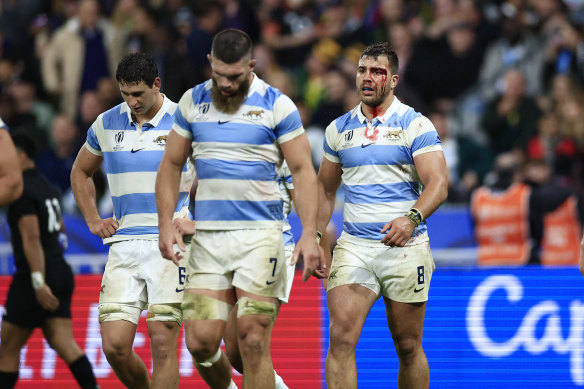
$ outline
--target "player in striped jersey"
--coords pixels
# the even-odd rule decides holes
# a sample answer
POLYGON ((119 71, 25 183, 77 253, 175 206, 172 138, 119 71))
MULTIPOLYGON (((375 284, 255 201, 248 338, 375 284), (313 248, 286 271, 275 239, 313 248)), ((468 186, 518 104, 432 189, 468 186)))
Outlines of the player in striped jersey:
POLYGON ((374 302, 382 295, 385 303, 389 327, 400 363, 398 382, 399 388, 427 388, 429 384, 429 368, 422 346, 423 324, 430 280, 434 267, 429 245, 425 218, 431 215, 446 198, 447 192, 446 166, 438 134, 429 120, 398 100, 393 93, 398 81, 398 57, 387 42, 368 46, 360 56, 356 82, 361 103, 349 112, 333 121, 325 130, 324 155, 319 172, 320 190, 318 226, 324 228, 328 223, 334 209, 336 192, 342 181, 345 195, 343 232, 334 251, 327 286, 327 300, 330 318, 330 340, 326 363, 326 378, 328 388, 357 388, 355 350, 365 319, 374 302))
POLYGON ((193 238, 188 266, 188 281, 182 306, 187 346, 201 375, 212 388, 234 387, 228 360, 219 347, 232 306, 238 301, 237 321, 238 343, 243 358, 243 386, 254 388, 274 388, 275 380, 269 349, 271 329, 279 308, 279 299, 285 296, 287 280, 282 231, 282 201, 277 182, 277 168, 285 157, 294 180, 296 205, 303 227, 303 232, 295 248, 293 263, 301 254, 305 261, 305 280, 314 272, 322 275, 323 254, 316 241, 317 180, 311 162, 310 148, 297 109, 289 98, 257 77, 253 72, 255 61, 251 58, 252 46, 249 36, 241 30, 227 29, 215 35, 209 60, 212 68, 212 78, 186 92, 181 99, 175 117, 175 123, 158 173, 156 189, 160 228, 160 246, 163 256, 174 261, 179 257, 173 250, 173 244, 182 241, 172 224, 172 204, 176 198, 180 169, 191 150, 198 176, 198 186, 195 198, 195 221, 197 231, 193 238))
MULTIPOLYGON (((294 187, 290 171, 285 161, 278 172, 278 184, 283 200, 283 230, 285 257, 287 268, 287 278, 286 295, 279 300, 284 303, 288 302, 294 277, 295 267, 292 263, 292 259, 295 245, 294 237, 288 220, 288 216, 291 211, 294 192, 294 187)), ((226 353, 231 364, 238 372, 243 373, 243 369, 240 352, 237 342, 237 303, 230 312, 224 337, 226 353)), ((180 218, 173 221, 174 226, 183 237, 187 236, 191 236, 195 234, 195 221, 185 218, 180 218)), ((276 383, 275 389, 288 389, 281 377, 274 371, 276 383)))
MULTIPOLYGON (((153 59, 148 55, 138 53, 125 56, 119 64, 116 75, 124 102, 100 115, 88 130, 87 140, 78 155, 71 173, 72 188, 78 205, 91 232, 103 238, 104 244, 110 244, 108 260, 103 277, 100 293, 99 316, 104 352, 115 373, 124 385, 133 388, 177 388, 179 376, 176 350, 182 315, 180 304, 182 300, 186 275, 184 266, 176 266, 161 257, 158 247, 158 222, 154 189, 157 170, 165 149, 167 137, 173 125, 173 116, 177 105, 160 93, 161 82, 153 59), (148 308, 147 322, 151 343, 153 371, 151 384, 147 367, 132 348, 137 325, 142 310, 148 308), (103 220, 97 211, 95 189, 91 177, 103 162, 114 206, 114 216, 103 220)), ((178 172, 181 181, 179 193, 174 202, 172 216, 181 218, 188 213, 189 192, 194 176, 192 165, 187 163, 178 172)))
POLYGON ((23 180, 18 161, 16 150, 8 132, 8 128, 0 117, 0 207, 4 206, 16 199, 19 198, 23 190, 23 180))

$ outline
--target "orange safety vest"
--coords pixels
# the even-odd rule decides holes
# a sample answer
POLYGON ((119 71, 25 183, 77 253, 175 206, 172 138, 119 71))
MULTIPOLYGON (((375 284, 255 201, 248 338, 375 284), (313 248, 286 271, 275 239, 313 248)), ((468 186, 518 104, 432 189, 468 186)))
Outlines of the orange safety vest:
POLYGON ((568 266, 577 265, 579 261, 580 249, 580 241, 582 234, 580 223, 577 210, 577 201, 572 195, 554 211, 547 214, 544 218, 544 230, 542 243, 541 262, 543 266, 568 266))
POLYGON ((531 191, 530 187, 524 184, 514 184, 503 192, 494 192, 485 187, 478 188, 474 191, 471 202, 471 210, 475 223, 475 235, 478 245, 478 256, 477 261, 480 266, 524 265, 528 262, 531 249, 529 227, 529 198, 531 191))

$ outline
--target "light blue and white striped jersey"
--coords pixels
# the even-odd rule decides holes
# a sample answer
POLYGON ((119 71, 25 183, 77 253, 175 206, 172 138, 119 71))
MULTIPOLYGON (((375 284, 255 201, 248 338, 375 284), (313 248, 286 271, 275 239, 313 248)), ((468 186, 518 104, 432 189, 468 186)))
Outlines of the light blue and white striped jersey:
MULTIPOLYGON (((422 185, 415 169, 413 158, 422 153, 442 150, 440 139, 432 123, 417 111, 395 99, 384 115, 374 118, 372 124, 362 113, 360 104, 351 111, 332 122, 326 129, 324 144, 324 156, 332 162, 342 164, 342 180, 345 195, 343 231, 355 237, 379 241, 384 235, 380 233, 384 225, 396 218, 403 215, 414 205, 421 193, 422 185)), ((415 230, 408 244, 413 244, 428 240, 426 223, 422 222, 415 230)))
POLYGON ((294 187, 291 173, 285 160, 284 161, 281 167, 278 171, 278 184, 283 200, 283 220, 284 224, 283 226, 284 246, 290 246, 295 244, 294 236, 293 236, 289 222, 288 216, 292 208, 292 200, 290 190, 294 190, 294 187))
POLYGON ((4 129, 8 130, 8 128, 6 124, 5 124, 1 118, 0 119, 0 129, 4 128, 4 129))
POLYGON ((217 111, 210 97, 212 81, 210 80, 187 91, 180 100, 175 116, 174 130, 180 135, 192 140, 192 151, 198 178, 198 187, 195 199, 195 218, 198 230, 225 230, 267 228, 282 228, 283 210, 282 200, 277 181, 277 169, 283 160, 279 145, 301 135, 304 131, 298 111, 292 100, 254 75, 247 98, 237 112, 228 114, 217 111))
MULTIPOLYGON (((99 115, 88 131, 85 146, 92 153, 104 158, 103 168, 107 178, 112 198, 115 218, 120 226, 112 237, 103 240, 107 244, 123 240, 138 239, 158 239, 158 221, 155 197, 155 184, 158 168, 165 149, 167 136, 173 126, 173 117, 177 104, 165 97, 163 105, 153 119, 146 123, 141 128, 132 120, 130 108, 125 102, 99 115)), ((188 214, 189 195, 194 176, 194 167, 187 161, 182 172, 178 205, 175 209, 175 217, 182 217, 188 214)))

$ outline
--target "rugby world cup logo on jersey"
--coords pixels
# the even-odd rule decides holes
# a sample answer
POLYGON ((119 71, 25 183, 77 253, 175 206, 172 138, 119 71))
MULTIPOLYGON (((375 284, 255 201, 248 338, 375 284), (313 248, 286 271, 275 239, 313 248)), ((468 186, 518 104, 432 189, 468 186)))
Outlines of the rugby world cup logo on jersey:
POLYGON ((209 110, 210 105, 209 103, 205 103, 200 105, 199 104, 198 110, 199 108, 199 113, 205 115, 209 110))
POLYGON ((119 131, 115 134, 114 139, 116 143, 113 147, 114 152, 115 151, 119 151, 123 149, 124 148, 122 144, 122 142, 124 138, 124 133, 123 131, 119 131))
POLYGON ((345 132, 344 136, 345 142, 342 146, 342 148, 346 148, 351 146, 351 142, 353 138, 354 134, 354 130, 350 130, 346 132, 345 132))

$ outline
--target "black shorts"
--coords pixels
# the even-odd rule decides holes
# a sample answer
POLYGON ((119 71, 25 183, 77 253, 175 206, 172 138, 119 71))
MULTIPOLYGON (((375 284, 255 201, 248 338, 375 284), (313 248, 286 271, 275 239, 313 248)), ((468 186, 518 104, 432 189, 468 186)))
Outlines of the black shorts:
POLYGON ((26 328, 33 328, 42 327, 46 319, 55 317, 64 318, 71 318, 71 303, 74 286, 74 279, 72 271, 68 264, 64 263, 56 269, 54 268, 46 275, 46 281, 53 293, 59 300, 60 304, 58 310, 51 312, 43 309, 36 299, 36 294, 32 286, 30 274, 26 273, 16 273, 13 277, 8 293, 3 320, 15 325, 26 328))

